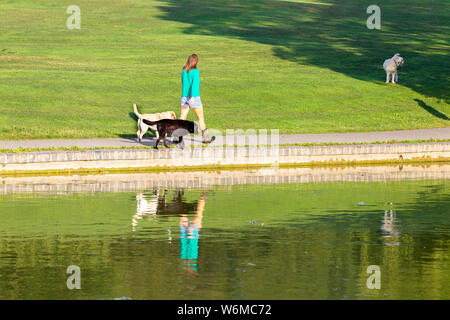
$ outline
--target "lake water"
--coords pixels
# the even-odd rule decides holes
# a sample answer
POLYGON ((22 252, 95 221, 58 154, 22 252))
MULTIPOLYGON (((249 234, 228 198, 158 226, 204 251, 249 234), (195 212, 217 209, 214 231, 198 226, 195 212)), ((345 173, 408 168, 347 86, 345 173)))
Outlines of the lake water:
MULTIPOLYGON (((291 183, 234 184, 186 187, 175 181, 171 186, 154 184, 152 188, 124 188, 110 192, 98 191, 97 184, 91 181, 82 193, 70 181, 78 178, 65 177, 55 190, 45 189, 48 183, 18 182, 23 188, 44 188, 42 192, 4 191, 0 200, 0 299, 333 299, 450 299, 450 269, 449 254, 450 222, 449 215, 450 191, 447 176, 426 179, 378 178, 373 181, 348 181, 348 175, 342 174, 335 181, 291 183), (65 272, 70 265, 79 266, 81 289, 68 290, 67 279, 72 275, 65 272), (379 269, 379 289, 369 287, 377 282, 367 279, 376 273, 367 273, 369 265, 379 269)), ((123 181, 136 181, 136 177, 123 175, 123 181)))

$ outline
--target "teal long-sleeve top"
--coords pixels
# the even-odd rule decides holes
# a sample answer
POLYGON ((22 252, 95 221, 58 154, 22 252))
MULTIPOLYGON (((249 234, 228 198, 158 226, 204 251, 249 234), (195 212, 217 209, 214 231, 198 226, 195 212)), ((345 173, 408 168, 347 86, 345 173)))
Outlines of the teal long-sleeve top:
POLYGON ((182 97, 196 97, 200 96, 199 85, 200 87, 200 78, 199 73, 201 72, 197 69, 192 69, 188 72, 187 72, 183 69, 181 74, 182 84, 182 97))

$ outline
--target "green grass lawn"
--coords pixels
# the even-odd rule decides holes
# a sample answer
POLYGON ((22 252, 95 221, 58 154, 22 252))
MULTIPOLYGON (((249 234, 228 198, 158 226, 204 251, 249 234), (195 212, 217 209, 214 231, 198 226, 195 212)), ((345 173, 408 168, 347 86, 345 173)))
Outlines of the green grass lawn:
MULTIPOLYGON (((180 85, 180 71, 188 55, 195 52, 200 56, 201 92, 208 127, 220 129, 280 129, 280 133, 313 133, 412 129, 450 126, 449 80, 450 70, 449 45, 450 23, 450 6, 448 1, 388 0, 381 2, 381 30, 368 30, 366 24, 368 3, 355 0, 286 1, 186 0, 127 0, 115 1, 93 0, 61 1, 1 0, 0 8, 0 139, 107 137, 135 135, 137 123, 132 115, 132 103, 138 103, 142 112, 148 113, 173 110, 179 115, 180 85), (399 51, 406 63, 399 73, 399 85, 386 84, 382 62, 399 51), (68 30, 66 26, 66 8, 73 3, 81 7, 81 30, 68 30)), ((192 111, 188 119, 196 119, 192 111)))

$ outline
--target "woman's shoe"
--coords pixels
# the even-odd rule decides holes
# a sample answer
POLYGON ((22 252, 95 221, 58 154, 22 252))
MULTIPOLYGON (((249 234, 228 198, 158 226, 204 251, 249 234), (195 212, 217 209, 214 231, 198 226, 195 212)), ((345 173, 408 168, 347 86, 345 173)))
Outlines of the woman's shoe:
POLYGON ((202 130, 202 141, 204 144, 208 144, 214 141, 215 140, 215 136, 211 136, 211 138, 208 134, 208 133, 207 129, 203 129, 205 130, 202 130))

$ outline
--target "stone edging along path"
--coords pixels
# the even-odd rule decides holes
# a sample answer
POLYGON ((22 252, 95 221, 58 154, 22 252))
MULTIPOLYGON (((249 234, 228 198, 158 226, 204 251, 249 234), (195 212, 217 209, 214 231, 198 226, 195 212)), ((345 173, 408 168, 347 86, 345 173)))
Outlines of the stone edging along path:
POLYGON ((219 166, 244 166, 261 165, 266 166, 287 164, 314 164, 378 162, 403 161, 416 162, 425 161, 450 161, 450 142, 435 142, 431 143, 401 144, 345 145, 315 146, 258 147, 222 147, 188 148, 181 150, 176 148, 155 150, 151 149, 121 149, 70 151, 49 151, 18 153, 0 153, 0 173, 10 172, 96 169, 145 168, 171 168, 219 166))

